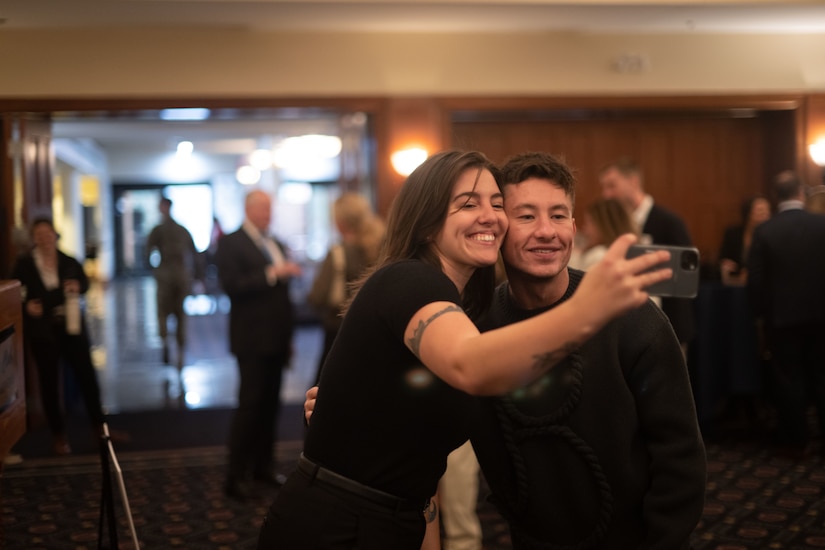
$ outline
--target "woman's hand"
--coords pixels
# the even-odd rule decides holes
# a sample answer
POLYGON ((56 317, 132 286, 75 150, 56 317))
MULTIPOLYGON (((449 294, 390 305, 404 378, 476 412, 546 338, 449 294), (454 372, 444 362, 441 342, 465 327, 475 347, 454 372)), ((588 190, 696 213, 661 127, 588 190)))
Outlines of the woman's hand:
POLYGON ((728 259, 722 259, 720 262, 720 271, 723 284, 728 285, 744 285, 747 281, 747 270, 741 267, 735 261, 728 259))
POLYGON ((315 403, 317 398, 318 386, 314 386, 306 392, 306 399, 304 405, 304 411, 305 419, 308 425, 311 416, 314 410, 315 403))
POLYGON ((38 318, 42 317, 43 313, 43 306, 41 300, 37 299, 33 299, 26 302, 26 311, 30 317, 38 318))
POLYGON ((672 269, 666 268, 648 271, 657 265, 668 261, 670 256, 669 252, 661 250, 640 255, 632 259, 627 259, 626 255, 629 247, 638 240, 633 234, 625 234, 616 239, 608 250, 603 259, 588 270, 573 298, 578 298, 582 311, 594 312, 604 320, 608 320, 643 304, 649 297, 645 289, 651 285, 672 277, 672 269))

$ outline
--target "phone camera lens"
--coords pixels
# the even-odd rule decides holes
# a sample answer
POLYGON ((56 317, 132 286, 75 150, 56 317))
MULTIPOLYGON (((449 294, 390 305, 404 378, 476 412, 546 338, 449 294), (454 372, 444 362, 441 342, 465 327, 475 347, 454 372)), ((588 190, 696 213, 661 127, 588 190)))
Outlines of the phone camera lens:
POLYGON ((682 269, 686 270, 691 271, 698 269, 699 261, 698 252, 692 251, 683 251, 681 255, 681 265, 682 269))

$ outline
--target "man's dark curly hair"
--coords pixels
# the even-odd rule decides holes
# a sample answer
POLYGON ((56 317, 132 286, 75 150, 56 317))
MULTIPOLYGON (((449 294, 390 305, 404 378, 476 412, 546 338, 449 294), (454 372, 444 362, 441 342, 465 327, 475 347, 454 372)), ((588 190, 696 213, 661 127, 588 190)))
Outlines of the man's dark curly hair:
POLYGON ((560 158, 549 153, 541 152, 525 152, 513 156, 507 159, 501 167, 502 181, 503 186, 520 183, 531 178, 536 178, 550 180, 564 190, 565 194, 570 197, 571 205, 575 205, 576 180, 570 167, 560 158))

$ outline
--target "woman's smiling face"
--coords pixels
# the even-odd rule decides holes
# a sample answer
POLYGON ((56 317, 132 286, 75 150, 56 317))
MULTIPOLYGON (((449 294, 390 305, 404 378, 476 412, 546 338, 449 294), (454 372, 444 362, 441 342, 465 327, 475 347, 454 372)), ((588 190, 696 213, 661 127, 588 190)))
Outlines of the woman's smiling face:
POLYGON ((457 181, 453 188, 446 218, 441 229, 434 238, 434 246, 446 273, 455 282, 454 274, 466 281, 475 268, 493 265, 497 261, 499 248, 508 226, 508 221, 504 211, 504 201, 503 196, 492 174, 488 170, 472 168, 464 171, 457 181))

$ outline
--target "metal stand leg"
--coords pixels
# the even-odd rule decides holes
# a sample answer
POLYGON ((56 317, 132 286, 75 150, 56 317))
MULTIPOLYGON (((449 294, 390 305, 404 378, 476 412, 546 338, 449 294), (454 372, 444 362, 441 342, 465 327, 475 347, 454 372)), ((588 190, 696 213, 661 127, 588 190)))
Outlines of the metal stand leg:
POLYGON ((117 534, 117 526, 114 511, 114 496, 110 463, 114 470, 114 475, 117 481, 135 550, 140 548, 129 504, 121 469, 112 445, 108 425, 104 422, 102 426, 102 432, 100 446, 102 473, 103 477, 102 486, 101 511, 99 529, 99 550, 103 549, 104 520, 108 514, 108 525, 110 549, 114 550, 118 549, 117 534))

